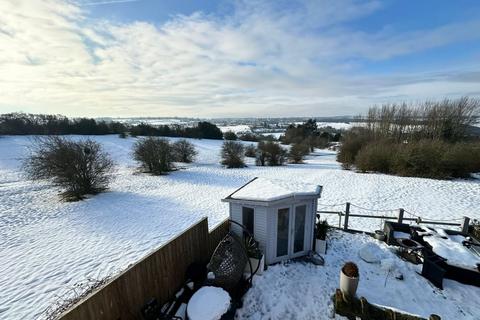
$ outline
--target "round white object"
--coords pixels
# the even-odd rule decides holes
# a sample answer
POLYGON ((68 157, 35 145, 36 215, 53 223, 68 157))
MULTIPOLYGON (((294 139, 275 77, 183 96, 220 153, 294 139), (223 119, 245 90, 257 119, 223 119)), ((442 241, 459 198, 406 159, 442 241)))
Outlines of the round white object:
POLYGON ((199 289, 192 297, 188 303, 187 312, 189 319, 194 320, 219 320, 229 309, 231 300, 229 294, 221 288, 215 287, 207 286, 199 289))
POLYGON ((383 253, 381 248, 377 245, 373 243, 367 243, 360 249, 358 253, 360 257, 360 258, 369 263, 379 263, 383 256, 383 253))

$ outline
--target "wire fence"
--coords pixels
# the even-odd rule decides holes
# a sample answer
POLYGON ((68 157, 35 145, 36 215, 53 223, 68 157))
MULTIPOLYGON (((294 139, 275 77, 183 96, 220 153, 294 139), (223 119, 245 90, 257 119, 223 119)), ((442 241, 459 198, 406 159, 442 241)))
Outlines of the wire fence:
POLYGON ((439 225, 455 227, 460 227, 463 232, 467 233, 469 224, 470 218, 466 217, 448 218, 438 219, 426 218, 416 213, 401 208, 391 209, 380 209, 363 207, 349 202, 343 203, 333 203, 329 204, 319 203, 317 207, 317 213, 324 214, 337 215, 339 219, 338 222, 338 227, 349 231, 349 219, 353 218, 380 219, 381 226, 386 220, 393 220, 399 223, 404 223, 413 222, 417 224, 435 225, 439 225), (333 210, 324 210, 328 208, 333 210))

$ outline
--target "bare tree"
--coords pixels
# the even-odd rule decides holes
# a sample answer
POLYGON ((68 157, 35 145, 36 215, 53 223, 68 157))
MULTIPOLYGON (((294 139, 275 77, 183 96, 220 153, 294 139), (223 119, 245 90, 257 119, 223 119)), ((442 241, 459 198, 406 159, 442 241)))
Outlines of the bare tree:
POLYGON ((57 136, 50 136, 35 139, 30 154, 23 163, 23 170, 31 180, 49 179, 56 185, 65 189, 61 196, 66 200, 82 200, 86 194, 97 194, 107 189, 112 176, 114 164, 109 155, 103 151, 100 144, 89 139, 81 141, 73 141, 57 136))
POLYGON ((228 168, 241 168, 246 166, 244 161, 244 157, 245 149, 242 143, 231 141, 224 141, 221 152, 221 164, 226 166, 228 168))
POLYGON ((258 150, 256 160, 257 165, 264 166, 264 165, 273 166, 279 166, 284 164, 287 156, 287 151, 283 148, 282 148, 280 144, 270 141, 264 142, 262 141, 258 143, 258 150))
POLYGON ((254 158, 256 155, 257 148, 253 145, 248 145, 245 149, 245 155, 246 157, 250 157, 254 158))
POLYGON ((145 170, 155 175, 161 175, 173 170, 173 163, 174 158, 173 149, 168 140, 163 138, 149 137, 137 141, 133 148, 133 155, 135 160, 138 161, 145 170))
POLYGON ((365 124, 365 128, 369 131, 373 139, 377 140, 382 139, 392 139, 397 142, 401 142, 405 140, 417 140, 424 139, 441 140, 455 142, 464 138, 469 126, 474 125, 480 114, 480 100, 467 97, 463 97, 458 99, 445 99, 437 102, 427 101, 414 105, 407 105, 406 103, 396 104, 385 104, 380 107, 376 106, 370 108, 367 115, 364 120, 365 124))
POLYGON ((185 139, 181 139, 173 143, 173 149, 174 153, 175 161, 187 163, 189 163, 193 162, 195 158, 198 153, 195 149, 194 145, 185 139))

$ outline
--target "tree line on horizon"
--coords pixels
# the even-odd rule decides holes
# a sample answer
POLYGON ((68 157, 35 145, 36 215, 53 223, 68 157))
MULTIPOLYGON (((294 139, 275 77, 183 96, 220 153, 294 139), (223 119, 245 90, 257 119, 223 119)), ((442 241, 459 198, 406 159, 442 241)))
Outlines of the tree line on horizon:
POLYGON ((115 121, 110 121, 96 120, 92 118, 79 118, 71 119, 65 116, 59 115, 32 114, 22 113, 9 113, 0 115, 0 135, 68 135, 72 134, 83 135, 100 135, 117 134, 124 135, 128 133, 132 136, 156 136, 217 139, 223 139, 223 135, 220 129, 214 124, 204 121, 200 121, 196 126, 190 127, 186 127, 174 124, 154 126, 147 123, 143 123, 136 125, 131 125, 115 121))

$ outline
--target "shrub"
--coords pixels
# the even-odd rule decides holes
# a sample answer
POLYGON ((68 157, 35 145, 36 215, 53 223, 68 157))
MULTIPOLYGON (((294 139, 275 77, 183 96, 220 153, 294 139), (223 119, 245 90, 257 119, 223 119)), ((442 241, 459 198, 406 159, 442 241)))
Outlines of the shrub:
POLYGON ((133 150, 134 159, 139 162, 144 170, 155 175, 160 175, 173 170, 174 151, 171 145, 167 139, 161 138, 148 137, 137 141, 134 145, 133 150))
POLYGON ((127 138, 127 134, 124 132, 120 132, 118 137, 122 139, 123 139, 127 138))
POLYGON ((185 139, 181 139, 173 143, 174 160, 180 162, 189 163, 193 162, 197 154, 197 152, 193 144, 191 143, 185 139))
POLYGON ((313 138, 313 140, 311 143, 311 150, 313 153, 313 147, 322 149, 327 148, 330 140, 333 141, 335 141, 336 137, 339 136, 340 136, 340 134, 334 135, 331 139, 330 136, 327 132, 327 136, 321 135, 313 138))
POLYGON ((45 138, 37 138, 34 142, 31 152, 23 164, 23 168, 28 178, 35 180, 50 179, 56 185, 64 189, 62 196, 65 200, 71 201, 83 199, 85 195, 99 193, 107 189, 112 176, 114 166, 113 162, 107 153, 103 151, 100 144, 91 140, 73 141, 57 136, 49 136, 45 138))
POLYGON ((371 143, 363 147, 358 153, 355 160, 355 164, 358 169, 363 172, 372 171, 384 173, 389 173, 393 170, 394 160, 394 156, 397 152, 396 144, 390 144, 386 142, 371 142, 371 143))
POLYGON ((245 134, 241 134, 238 138, 243 141, 257 142, 259 141, 259 137, 256 135, 252 133, 243 133, 245 134))
POLYGON ((435 140, 421 140, 401 144, 389 142, 372 141, 362 148, 358 153, 355 159, 355 166, 360 170, 364 172, 369 171, 373 171, 385 173, 391 173, 404 176, 410 176, 430 178, 466 178, 470 176, 470 173, 480 171, 480 144, 476 143, 452 143, 435 140))
POLYGON ((337 158, 344 168, 350 168, 353 164, 363 171, 376 171, 401 175, 434 178, 469 177, 470 173, 480 171, 480 145, 467 129, 472 126, 480 112, 480 99, 472 99, 465 97, 454 100, 445 99, 439 102, 426 102, 410 106, 405 103, 400 104, 384 105, 380 108, 376 107, 370 109, 366 117, 358 119, 365 125, 352 128, 344 134, 337 158))
POLYGON ((245 167, 244 158, 244 152, 245 154, 244 146, 240 143, 232 141, 224 141, 221 152, 221 164, 226 166, 228 168, 240 168, 245 167))
POLYGON ((228 131, 224 133, 223 136, 225 140, 236 140, 238 139, 237 135, 233 132, 232 131, 228 131))
POLYGON ((344 135, 340 149, 337 155, 337 161, 341 162, 343 167, 347 169, 354 165, 356 157, 361 148, 370 142, 371 140, 367 131, 363 128, 356 127, 350 130, 344 135))
POLYGON ((287 153, 285 149, 283 148, 277 143, 270 141, 264 142, 262 141, 258 143, 258 149, 257 153, 256 160, 257 165, 264 166, 266 165, 271 166, 279 166, 284 164, 287 153))
POLYGON ((451 177, 455 177, 466 178, 470 176, 470 173, 480 172, 480 144, 468 143, 457 143, 452 146, 448 147, 444 152, 442 158, 442 166, 444 171, 448 172, 451 177))
POLYGON ((245 156, 248 157, 253 157, 253 159, 256 155, 257 150, 255 146, 253 145, 248 145, 245 149, 245 156))
POLYGON ((318 221, 316 224, 315 232, 316 236, 316 239, 325 240, 326 240, 326 238, 329 227, 327 220, 321 220, 323 221, 318 221))
POLYGON ((306 155, 308 154, 310 149, 308 145, 304 143, 296 143, 291 147, 289 152, 288 155, 289 160, 293 163, 302 163, 305 156, 306 155))
POLYGON ((442 157, 448 145, 440 141, 422 140, 421 141, 404 144, 398 149, 399 151, 395 160, 393 171, 397 174, 404 176, 411 176, 431 178, 446 178, 450 175, 443 170, 442 169, 442 157))
POLYGON ((273 135, 269 134, 269 135, 262 134, 258 136, 258 140, 265 141, 277 141, 278 139, 273 135))

